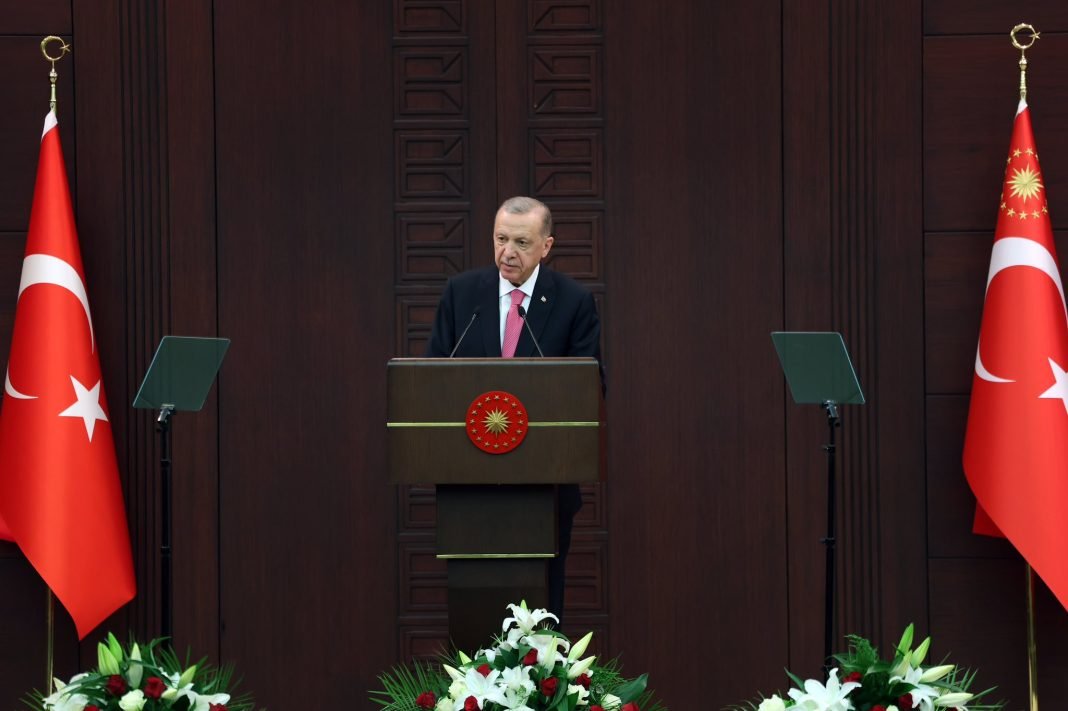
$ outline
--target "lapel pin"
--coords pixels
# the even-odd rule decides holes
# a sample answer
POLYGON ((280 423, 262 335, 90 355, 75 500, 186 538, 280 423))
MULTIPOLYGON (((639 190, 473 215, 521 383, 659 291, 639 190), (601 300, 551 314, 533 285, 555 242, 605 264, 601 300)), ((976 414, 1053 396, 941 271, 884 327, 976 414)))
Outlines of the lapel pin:
POLYGON ((543 295, 540 300, 541 300, 542 303, 546 303, 547 300, 545 296, 543 295))

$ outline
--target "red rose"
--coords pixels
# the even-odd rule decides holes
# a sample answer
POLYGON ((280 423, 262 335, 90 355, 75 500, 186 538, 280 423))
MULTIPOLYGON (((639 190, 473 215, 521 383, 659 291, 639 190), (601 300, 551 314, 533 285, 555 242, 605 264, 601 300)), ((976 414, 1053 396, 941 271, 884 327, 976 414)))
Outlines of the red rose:
POLYGON ((622 708, 622 711, 640 711, 639 707, 636 703, 633 702, 625 704, 622 708))
POLYGON ((581 686, 588 690, 590 688, 591 680, 587 673, 583 673, 575 679, 576 684, 581 686))
POLYGON ((558 680, 554 677, 549 677, 541 681, 540 690, 542 694, 548 697, 554 696, 557 690, 558 684, 558 680))
POLYGON ((428 691, 419 695, 416 701, 416 706, 426 709, 433 709, 437 700, 435 694, 432 692, 428 691))
POLYGON ((533 665, 537 663, 537 651, 533 649, 525 655, 522 661, 523 665, 529 666, 533 665))
POLYGON ((589 711, 604 711, 603 707, 599 705, 591 705, 589 709, 589 711))
POLYGON ((842 680, 843 683, 856 682, 860 682, 863 677, 862 673, 858 671, 854 671, 845 676, 842 680))
POLYGON ((464 711, 479 711, 479 708, 477 700, 475 696, 468 696, 464 703, 464 711))
POLYGON ((911 694, 905 694, 900 697, 897 701, 897 706, 902 710, 910 710, 914 708, 912 699, 911 694))
POLYGON ((152 676, 147 678, 144 684, 143 690, 146 698, 153 699, 159 699, 166 688, 163 682, 159 677, 152 676))
POLYGON ((871 707, 870 711, 886 711, 886 707, 884 705, 878 704, 871 707))
POLYGON ((485 677, 489 676, 492 670, 489 664, 484 664, 476 668, 478 672, 485 677))
POLYGON ((126 683, 122 677, 117 675, 110 676, 106 685, 106 691, 111 695, 117 697, 123 695, 127 689, 126 683))
POLYGON ((89 704, 84 707, 83 711, 100 711, 98 706, 91 704, 89 704))
POLYGON ((209 711, 228 711, 228 707, 223 704, 219 704, 209 703, 209 711))

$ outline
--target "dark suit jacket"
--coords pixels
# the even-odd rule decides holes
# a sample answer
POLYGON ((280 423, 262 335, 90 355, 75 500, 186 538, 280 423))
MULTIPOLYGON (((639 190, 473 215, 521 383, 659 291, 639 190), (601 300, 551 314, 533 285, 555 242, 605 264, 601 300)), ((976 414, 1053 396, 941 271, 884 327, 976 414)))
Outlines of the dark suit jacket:
MULTIPOLYGON (((448 357, 477 307, 479 315, 455 353, 455 357, 497 357, 501 356, 499 296, 499 273, 496 267, 467 271, 449 280, 439 304, 426 354, 430 357, 448 357)), ((546 357, 593 357, 600 360, 600 325, 593 296, 582 286, 567 276, 552 271, 542 264, 527 313, 527 321, 546 357)), ((529 333, 523 328, 516 350, 515 357, 529 357, 538 355, 529 333)))
MULTIPOLYGON (((477 309, 479 314, 456 351, 455 357, 501 357, 500 326, 499 273, 496 266, 465 272, 449 280, 438 306, 431 336, 426 352, 426 357, 448 357, 477 309)), ((527 313, 527 321, 546 357, 594 357, 600 361, 600 325, 593 296, 582 286, 567 276, 552 271, 542 264, 527 313)), ((564 485, 559 488, 560 513, 570 529, 570 519, 583 503, 577 485, 564 485)), ((537 351, 529 333, 523 328, 515 353, 516 357, 537 356, 537 351)))

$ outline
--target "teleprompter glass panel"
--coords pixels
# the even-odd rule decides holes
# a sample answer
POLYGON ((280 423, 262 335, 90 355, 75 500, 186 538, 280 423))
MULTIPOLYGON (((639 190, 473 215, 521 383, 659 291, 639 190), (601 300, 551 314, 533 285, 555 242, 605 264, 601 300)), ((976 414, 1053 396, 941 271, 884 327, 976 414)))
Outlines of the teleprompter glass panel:
POLYGON ((840 404, 863 404, 865 399, 843 339, 839 332, 772 332, 771 335, 794 400, 797 404, 822 404, 828 402, 840 404))
POLYGON ((160 343, 133 403, 134 408, 158 409, 167 406, 176 411, 199 411, 202 407, 230 343, 230 339, 174 336, 164 336, 160 343))

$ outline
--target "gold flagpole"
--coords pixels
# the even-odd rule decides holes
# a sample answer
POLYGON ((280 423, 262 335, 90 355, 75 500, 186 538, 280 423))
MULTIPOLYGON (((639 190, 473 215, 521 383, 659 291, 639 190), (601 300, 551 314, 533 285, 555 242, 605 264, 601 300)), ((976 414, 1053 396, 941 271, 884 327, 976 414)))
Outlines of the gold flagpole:
MULTIPOLYGON (((57 109, 56 84, 58 76, 54 64, 72 49, 62 38, 55 36, 47 36, 41 42, 40 46, 42 55, 52 66, 49 74, 50 86, 50 111, 55 113, 57 109), (50 55, 48 51, 49 43, 59 42, 59 54, 55 56, 50 55)), ((54 675, 54 638, 55 634, 54 625, 55 611, 54 597, 50 587, 46 584, 46 683, 44 687, 46 696, 52 692, 54 675)))
MULTIPOLYGON (((1037 676, 1037 654, 1035 632, 1034 588, 1034 574, 1030 565, 1025 563, 1025 574, 1027 621, 1027 645, 1030 711, 1038 711, 1037 676)), ((1020 82, 1019 89, 1021 101, 1026 101, 1027 88, 1026 83, 1026 72, 1028 63, 1026 57, 1026 52, 1040 36, 1039 32, 1031 25, 1026 23, 1020 23, 1013 28, 1010 33, 1011 44, 1022 53, 1019 60, 1020 74, 1020 82), (1030 39, 1026 44, 1022 44, 1016 35, 1024 30, 1030 34, 1030 39)))

